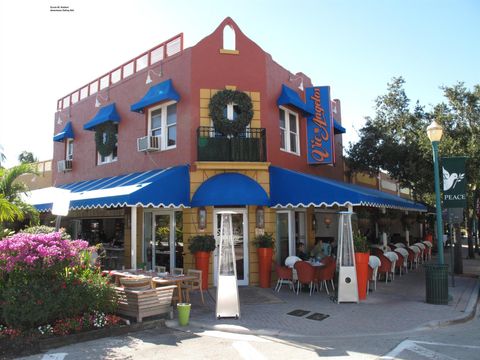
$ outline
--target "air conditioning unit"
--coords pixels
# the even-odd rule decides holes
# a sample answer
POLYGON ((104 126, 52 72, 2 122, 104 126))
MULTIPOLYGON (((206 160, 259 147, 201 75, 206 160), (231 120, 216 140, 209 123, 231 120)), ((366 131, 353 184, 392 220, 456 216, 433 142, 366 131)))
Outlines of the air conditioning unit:
POLYGON ((160 150, 161 142, 160 136, 146 136, 137 139, 137 149, 139 152, 152 151, 156 151, 160 150))
POLYGON ((60 162, 59 160, 57 164, 58 172, 67 172, 72 170, 72 165, 73 161, 71 160, 61 160, 60 162))

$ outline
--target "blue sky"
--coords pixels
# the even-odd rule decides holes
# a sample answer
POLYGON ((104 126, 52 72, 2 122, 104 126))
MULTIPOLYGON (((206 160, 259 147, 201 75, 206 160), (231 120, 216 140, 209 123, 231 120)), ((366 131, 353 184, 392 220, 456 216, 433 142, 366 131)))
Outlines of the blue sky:
POLYGON ((293 1, 277 0, 211 1, 180 0, 174 1, 156 0, 58 0, 31 0, 19 2, 1 1, 0 62, 0 142, 7 156, 7 166, 15 164, 21 150, 32 151, 41 161, 52 158, 54 115, 58 99, 144 51, 179 33, 184 32, 185 47, 190 47, 212 32, 225 17, 231 16, 247 36, 272 55, 273 59, 292 72, 302 71, 310 77, 315 85, 330 85, 333 97, 342 100, 343 123, 348 132, 344 136, 344 144, 357 139, 356 132, 362 126, 365 116, 372 115, 374 99, 385 92, 387 83, 395 76, 403 76, 406 81, 406 92, 412 101, 419 100, 425 106, 442 101, 441 85, 451 85, 461 80, 469 87, 480 83, 480 0, 443 0, 389 0, 352 1, 342 0, 293 1), (68 6, 75 11, 65 13, 50 12, 50 5, 68 6))

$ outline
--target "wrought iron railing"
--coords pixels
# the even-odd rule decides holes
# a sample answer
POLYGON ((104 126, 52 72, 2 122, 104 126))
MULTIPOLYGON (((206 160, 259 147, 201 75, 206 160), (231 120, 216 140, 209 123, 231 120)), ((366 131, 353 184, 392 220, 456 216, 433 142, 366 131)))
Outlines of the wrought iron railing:
POLYGON ((266 151, 266 133, 265 128, 259 128, 245 129, 245 131, 235 136, 226 136, 216 132, 214 127, 199 127, 197 130, 197 149, 198 161, 241 161, 264 162, 267 160, 266 151))

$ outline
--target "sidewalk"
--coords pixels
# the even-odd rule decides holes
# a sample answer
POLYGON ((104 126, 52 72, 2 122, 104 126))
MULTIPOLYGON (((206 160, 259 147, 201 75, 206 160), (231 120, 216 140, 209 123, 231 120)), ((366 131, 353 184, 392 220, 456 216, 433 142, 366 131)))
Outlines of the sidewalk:
MULTIPOLYGON (((377 290, 370 293, 365 301, 358 303, 334 303, 324 290, 311 296, 307 293, 301 293, 297 296, 285 286, 278 293, 270 289, 262 289, 255 287, 240 287, 240 319, 215 319, 215 289, 209 289, 209 293, 205 297, 206 302, 203 306, 198 293, 193 295, 192 308, 189 327, 178 327, 177 320, 167 321, 167 326, 184 330, 194 330, 209 329, 272 336, 305 337, 345 337, 404 332, 447 325, 451 323, 466 321, 474 316, 479 290, 480 256, 473 260, 464 260, 464 275, 455 277, 455 287, 451 287, 449 276, 449 294, 453 297, 448 305, 433 305, 425 303, 425 273, 422 265, 402 276, 396 275, 393 283, 377 282, 377 290), (327 315, 323 320, 314 320, 306 318, 315 313, 327 315), (295 310, 309 311, 303 316, 294 316, 287 314, 295 310)), ((445 260, 449 260, 449 249, 446 249, 445 260)), ((434 257, 431 262, 437 262, 434 257)))

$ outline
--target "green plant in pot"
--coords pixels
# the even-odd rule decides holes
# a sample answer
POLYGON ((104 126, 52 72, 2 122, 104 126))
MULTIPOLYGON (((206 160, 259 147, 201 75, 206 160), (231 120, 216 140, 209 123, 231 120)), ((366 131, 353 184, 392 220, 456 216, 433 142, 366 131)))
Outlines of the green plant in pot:
POLYGON ((194 254, 200 251, 207 252, 211 252, 215 249, 216 245, 215 243, 215 239, 213 235, 196 235, 190 238, 190 240, 189 247, 188 247, 191 253, 194 254))
POLYGON ((256 235, 253 242, 257 249, 258 248, 273 248, 274 244, 273 234, 265 233, 264 234, 256 235))
POLYGON ((256 236, 253 242, 257 249, 258 258, 259 264, 259 281, 260 287, 265 288, 270 288, 273 251, 274 241, 273 234, 265 233, 256 236))
POLYGON ((204 290, 208 289, 209 270, 210 258, 210 253, 214 250, 216 246, 215 239, 213 235, 196 235, 190 238, 190 242, 188 247, 190 251, 195 257, 196 269, 201 270, 202 272, 202 289, 204 290))
POLYGON ((358 231, 353 233, 353 239, 355 255, 355 265, 357 277, 357 283, 359 299, 364 301, 366 298, 367 289, 368 281, 368 276, 369 250, 369 244, 365 235, 362 235, 360 231, 358 231))
POLYGON ((356 254, 357 253, 368 253, 369 251, 369 244, 366 236, 361 234, 360 231, 358 231, 353 233, 354 249, 356 254))

